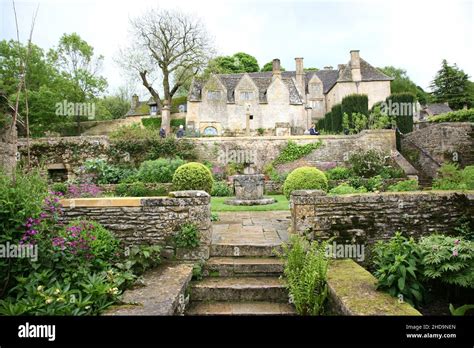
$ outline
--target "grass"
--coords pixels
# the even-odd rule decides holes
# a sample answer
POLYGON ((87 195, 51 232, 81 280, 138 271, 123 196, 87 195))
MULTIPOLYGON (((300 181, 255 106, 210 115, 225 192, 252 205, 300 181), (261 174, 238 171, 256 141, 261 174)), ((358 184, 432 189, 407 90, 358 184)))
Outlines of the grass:
POLYGON ((227 205, 223 202, 232 197, 211 197, 211 212, 228 211, 276 211, 289 210, 289 202, 284 195, 273 195, 271 196, 267 196, 277 200, 277 202, 273 204, 266 205, 248 206, 237 206, 227 205))

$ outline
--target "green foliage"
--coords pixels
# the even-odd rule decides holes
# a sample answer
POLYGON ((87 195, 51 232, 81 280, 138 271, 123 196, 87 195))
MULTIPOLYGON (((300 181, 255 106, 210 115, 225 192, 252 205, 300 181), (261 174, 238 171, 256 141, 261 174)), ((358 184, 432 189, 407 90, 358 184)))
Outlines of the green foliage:
POLYGON ((424 293, 424 289, 420 281, 422 274, 422 258, 420 249, 412 238, 408 239, 398 232, 388 241, 378 241, 374 247, 374 256, 373 261, 376 269, 375 276, 378 279, 377 288, 388 291, 390 295, 396 297, 403 296, 403 301, 407 302, 413 306, 418 306, 423 303, 424 293))
POLYGON ((393 67, 394 66, 387 66, 379 69, 386 75, 394 78, 390 84, 390 88, 392 93, 410 93, 416 96, 416 99, 423 105, 431 101, 431 96, 427 93, 420 87, 415 84, 408 76, 406 70, 393 67))
POLYGON ((467 240, 474 241, 474 220, 469 216, 465 214, 465 215, 461 216, 456 222, 456 226, 454 229, 460 236, 467 240))
POLYGON ((310 243, 303 237, 295 235, 291 237, 289 245, 285 243, 281 246, 283 250, 280 256, 285 262, 284 273, 290 297, 290 301, 294 304, 296 310, 299 315, 320 315, 324 314, 324 307, 328 292, 327 283, 327 279, 328 259, 326 254, 327 242, 322 242, 314 241, 310 243))
POLYGON ((283 187, 283 191, 288 200, 289 199, 292 191, 297 190, 305 190, 303 189, 312 190, 320 190, 327 191, 328 187, 328 182, 327 178, 323 172, 313 167, 301 167, 294 170, 289 174, 284 183, 283 187))
POLYGON ((141 164, 136 177, 137 180, 146 183, 167 183, 171 182, 174 174, 177 168, 186 163, 185 161, 178 158, 172 159, 162 159, 164 158, 150 161, 146 161, 141 164))
POLYGON ((465 305, 455 308, 450 302, 449 307, 449 309, 452 316, 464 316, 467 311, 472 310, 474 309, 474 304, 469 305, 465 305))
POLYGON ((454 110, 461 109, 465 106, 472 107, 474 106, 473 96, 470 92, 470 85, 469 76, 455 64, 450 66, 445 59, 442 62, 442 67, 437 73, 431 85, 432 92, 435 102, 448 102, 449 106, 454 110))
POLYGON ((178 232, 175 236, 175 244, 177 248, 194 248, 199 247, 200 243, 200 234, 199 230, 196 225, 188 223, 183 224, 178 232))
POLYGON ((202 190, 211 193, 212 187, 214 182, 211 171, 207 167, 200 163, 194 162, 190 162, 179 167, 175 172, 172 179, 174 190, 202 190))
POLYGON ((192 274, 192 280, 202 280, 203 276, 203 267, 204 267, 203 263, 199 262, 198 262, 193 265, 192 274))
POLYGON ((168 194, 168 189, 164 186, 158 184, 152 185, 148 185, 139 181, 129 183, 122 183, 118 184, 115 188, 115 193, 117 196, 128 197, 146 197, 163 196, 168 194))
POLYGON ((51 185, 51 190, 54 192, 59 192, 64 195, 68 192, 68 185, 65 183, 57 182, 51 185))
POLYGON ((112 96, 106 96, 102 98, 97 99, 96 104, 96 112, 97 116, 101 119, 119 119, 125 117, 130 108, 130 101, 119 95, 114 95, 112 96))
POLYGON ((350 168, 342 167, 335 167, 325 172, 326 175, 329 180, 342 180, 347 179, 353 175, 353 174, 350 168))
POLYGON ((160 257, 161 251, 161 247, 158 245, 134 245, 125 249, 125 254, 126 258, 120 262, 114 265, 119 271, 124 272, 130 272, 136 275, 142 275, 146 271, 155 267, 159 265, 161 261, 160 257))
POLYGON ((386 191, 393 192, 398 192, 415 191, 419 190, 418 180, 412 179, 411 180, 407 180, 401 181, 395 184, 388 187, 386 191))
POLYGON ((226 181, 214 181, 214 182, 212 187, 211 196, 224 197, 231 196, 233 195, 233 191, 231 187, 230 188, 226 181))
POLYGON ((376 175, 380 173, 386 164, 387 159, 386 155, 374 149, 371 149, 367 151, 352 153, 349 158, 349 162, 354 173, 358 176, 369 178, 376 175))
POLYGON ((211 215, 211 221, 216 222, 214 221, 219 221, 219 215, 216 213, 212 212, 211 215))
POLYGON ((352 94, 347 96, 342 99, 341 103, 342 111, 341 109, 342 114, 346 113, 348 115, 348 119, 349 127, 346 129, 350 129, 354 128, 354 126, 352 118, 352 114, 356 113, 361 114, 368 116, 369 115, 368 106, 368 96, 360 94, 352 94))
POLYGON ((433 182, 432 189, 445 190, 474 190, 474 166, 468 166, 461 170, 459 169, 457 164, 449 163, 444 163, 439 169, 437 178, 433 182))
MULTIPOLYGON (((273 71, 273 61, 271 61, 264 64, 260 71, 265 72, 269 72, 273 71)), ((286 71, 286 69, 284 67, 280 66, 280 70, 282 71, 286 71)))
POLYGON ((158 130, 160 129, 162 120, 161 117, 152 117, 148 118, 142 118, 141 121, 142 124, 145 128, 154 130, 158 130))
POLYGON ((445 122, 474 122, 474 108, 470 108, 472 109, 460 110, 446 113, 430 117, 429 116, 429 121, 438 123, 445 122))
POLYGON ((366 188, 362 186, 358 188, 355 188, 345 183, 344 183, 335 187, 329 191, 329 194, 334 195, 354 194, 357 193, 366 193, 367 189, 366 188))
POLYGON ((132 168, 122 167, 117 166, 109 164, 105 159, 88 159, 84 164, 84 168, 86 173, 90 173, 95 175, 95 182, 99 184, 116 184, 136 174, 136 170, 132 168))
POLYGON ((405 172, 400 168, 396 168, 389 165, 387 166, 386 166, 379 172, 380 176, 384 179, 389 179, 402 178, 406 177, 405 172))
POLYGON ((396 125, 400 132, 404 134, 409 133, 413 131, 413 107, 416 101, 416 97, 410 93, 402 93, 394 94, 392 93, 386 100, 388 108, 387 113, 390 118, 395 120, 396 125))
POLYGON ((313 151, 317 149, 322 146, 322 142, 318 141, 311 143, 303 145, 298 145, 296 142, 289 140, 286 145, 281 151, 279 155, 273 162, 274 165, 279 164, 290 162, 297 160, 309 154, 313 151))
POLYGON ((211 73, 218 74, 230 74, 234 73, 255 72, 259 72, 259 67, 258 62, 256 58, 246 53, 242 52, 238 52, 231 56, 220 56, 215 58, 210 61, 204 73, 204 77, 208 77, 211 73))
POLYGON ((419 244, 423 258, 422 259, 424 267, 424 276, 429 279, 438 280, 446 284, 451 284, 463 287, 474 288, 474 242, 468 241, 461 237, 455 237, 436 234, 421 238, 419 244))

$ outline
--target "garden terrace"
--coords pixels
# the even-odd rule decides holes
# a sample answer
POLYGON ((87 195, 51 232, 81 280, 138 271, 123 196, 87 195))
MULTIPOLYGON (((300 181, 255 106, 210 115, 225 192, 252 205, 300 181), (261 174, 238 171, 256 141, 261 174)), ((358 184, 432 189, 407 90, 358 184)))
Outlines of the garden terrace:
POLYGON ((211 237, 211 228, 210 197, 205 191, 177 191, 170 193, 168 197, 128 198, 90 198, 64 199, 60 201, 64 210, 63 219, 68 222, 79 218, 94 220, 100 223, 127 245, 140 244, 162 245, 164 248, 162 252, 163 257, 171 258, 176 254, 177 259, 207 259, 209 255, 209 248, 211 237), (200 247, 189 251, 182 249, 174 250, 174 238, 181 226, 186 223, 195 224, 200 231, 200 247))

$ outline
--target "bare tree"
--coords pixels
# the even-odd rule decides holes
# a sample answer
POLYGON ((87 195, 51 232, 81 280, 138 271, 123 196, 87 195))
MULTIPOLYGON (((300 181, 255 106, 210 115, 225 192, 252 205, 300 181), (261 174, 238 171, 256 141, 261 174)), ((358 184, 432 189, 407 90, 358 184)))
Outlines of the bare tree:
MULTIPOLYGON (((169 104, 177 91, 182 87, 189 84, 190 80, 203 69, 214 52, 210 38, 203 24, 199 19, 176 10, 153 9, 131 21, 132 32, 134 40, 131 46, 121 51, 121 58, 119 62, 122 66, 137 73, 143 85, 149 92, 160 109, 162 105, 160 95, 160 88, 163 94, 163 100, 169 104), (161 80, 161 88, 155 86, 156 80, 161 80)), ((163 119, 162 124, 165 129, 169 130, 169 118, 163 119)))

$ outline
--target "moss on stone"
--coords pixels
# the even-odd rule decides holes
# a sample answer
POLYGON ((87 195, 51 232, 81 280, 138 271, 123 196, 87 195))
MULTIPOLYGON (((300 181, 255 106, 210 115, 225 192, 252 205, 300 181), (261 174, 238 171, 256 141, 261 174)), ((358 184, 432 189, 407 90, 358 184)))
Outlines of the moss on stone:
POLYGON ((393 298, 387 293, 376 290, 376 278, 354 261, 349 259, 343 260, 331 260, 328 272, 328 282, 331 294, 333 302, 337 303, 343 307, 345 311, 354 315, 421 315, 418 311, 406 303, 399 303, 397 298, 393 298))

